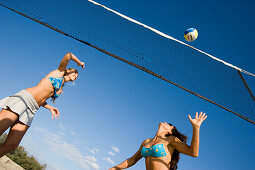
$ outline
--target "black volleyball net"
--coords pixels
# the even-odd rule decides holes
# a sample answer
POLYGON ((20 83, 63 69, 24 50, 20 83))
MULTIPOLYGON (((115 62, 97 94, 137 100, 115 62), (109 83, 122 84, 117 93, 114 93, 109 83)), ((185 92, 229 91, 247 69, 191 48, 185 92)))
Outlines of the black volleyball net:
POLYGON ((157 30, 150 27, 91 0, 75 0, 73 1, 61 0, 0 0, 0 5, 18 13, 50 28, 60 33, 75 39, 111 56, 127 63, 157 77, 175 85, 197 96, 229 111, 254 124, 255 124, 255 100, 253 95, 243 77, 244 73, 254 77, 255 75, 223 61, 215 57, 182 42, 157 30))

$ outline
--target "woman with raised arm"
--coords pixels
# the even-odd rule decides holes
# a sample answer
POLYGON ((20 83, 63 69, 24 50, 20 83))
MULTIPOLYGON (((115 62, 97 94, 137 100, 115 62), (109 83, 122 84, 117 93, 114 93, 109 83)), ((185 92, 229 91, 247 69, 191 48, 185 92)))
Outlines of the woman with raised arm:
POLYGON ((111 170, 116 170, 125 169, 132 166, 143 157, 145 158, 146 170, 177 170, 177 164, 179 160, 179 154, 182 153, 194 157, 198 157, 199 147, 199 131, 201 124, 207 117, 202 111, 200 114, 196 113, 195 117, 193 120, 189 114, 188 116, 190 121, 193 127, 193 134, 191 144, 191 146, 187 145, 187 137, 179 132, 177 130, 174 126, 165 122, 160 124, 157 132, 154 138, 144 140, 141 145, 138 151, 131 157, 126 160, 120 164, 110 169, 111 170))
POLYGON ((6 139, 4 143, 0 147, 0 157, 13 150, 17 147, 31 124, 35 113, 41 105, 50 111, 52 115, 52 119, 57 119, 60 114, 58 109, 46 103, 47 98, 52 98, 53 102, 62 92, 62 88, 65 83, 69 81, 75 81, 78 76, 78 70, 71 68, 66 69, 67 65, 71 59, 84 69, 84 63, 79 60, 75 55, 71 53, 67 53, 62 60, 58 68, 50 73, 40 81, 38 85, 34 87, 29 88, 22 90, 14 95, 0 100, 0 106, 2 109, 0 112, 0 135, 2 135, 10 126, 10 130, 6 139))

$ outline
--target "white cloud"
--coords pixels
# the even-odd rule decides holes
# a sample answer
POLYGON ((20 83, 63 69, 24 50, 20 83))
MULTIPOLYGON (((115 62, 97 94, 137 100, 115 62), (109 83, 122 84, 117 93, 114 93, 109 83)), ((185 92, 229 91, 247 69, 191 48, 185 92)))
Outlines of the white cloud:
POLYGON ((43 164, 47 164, 47 170, 61 170, 61 168, 60 168, 55 164, 51 162, 47 161, 47 157, 49 156, 40 153, 36 151, 31 148, 31 145, 26 145, 25 147, 29 154, 36 158, 39 162, 43 164))
POLYGON ((60 130, 57 132, 58 134, 64 137, 66 133, 66 129, 62 123, 59 123, 58 125, 60 130))
POLYGON ((69 160, 70 160, 76 164, 84 169, 90 170, 91 168, 97 170, 100 168, 95 157, 91 156, 83 155, 77 147, 76 145, 67 143, 63 137, 62 135, 56 134, 45 129, 44 129, 37 127, 34 129, 38 131, 45 137, 43 137, 44 139, 43 141, 50 147, 51 151, 58 155, 68 159, 69 160))
POLYGON ((115 155, 115 153, 111 151, 110 152, 109 150, 108 155, 113 156, 115 155))
POLYGON ((115 146, 110 147, 113 149, 111 150, 114 150, 117 154, 119 152, 119 148, 115 146))
POLYGON ((103 157, 103 161, 104 160, 108 162, 113 165, 115 165, 114 161, 112 160, 108 157, 103 157))
POLYGON ((62 170, 56 165, 51 163, 47 163, 47 170, 62 170))
POLYGON ((99 169, 99 167, 96 162, 96 158, 92 156, 86 156, 85 159, 87 163, 95 169, 99 169))
POLYGON ((95 148, 91 149, 90 152, 94 154, 99 152, 99 149, 95 148))

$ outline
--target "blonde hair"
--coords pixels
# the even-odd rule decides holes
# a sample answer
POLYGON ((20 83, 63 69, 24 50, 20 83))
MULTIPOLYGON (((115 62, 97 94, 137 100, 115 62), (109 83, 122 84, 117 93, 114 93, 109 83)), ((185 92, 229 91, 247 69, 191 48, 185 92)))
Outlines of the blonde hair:
POLYGON ((64 76, 68 75, 70 72, 74 72, 78 73, 79 72, 75 69, 73 68, 69 68, 65 70, 64 76))

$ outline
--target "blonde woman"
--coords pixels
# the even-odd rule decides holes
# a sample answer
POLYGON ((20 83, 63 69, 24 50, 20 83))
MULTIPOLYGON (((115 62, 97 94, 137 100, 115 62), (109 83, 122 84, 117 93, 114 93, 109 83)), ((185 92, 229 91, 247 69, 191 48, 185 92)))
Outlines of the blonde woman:
POLYGON ((49 110, 52 115, 52 119, 57 119, 60 114, 57 108, 50 105, 45 101, 50 98, 54 101, 62 93, 62 89, 64 84, 69 81, 75 81, 78 76, 78 70, 71 68, 66 69, 67 65, 71 59, 84 69, 84 63, 79 60, 75 55, 69 52, 64 57, 59 65, 58 69, 54 70, 41 80, 37 86, 29 88, 22 90, 14 95, 5 98, 0 101, 0 106, 2 109, 0 112, 0 135, 2 135, 10 126, 10 130, 6 139, 4 143, 0 147, 0 157, 13 150, 17 147, 30 126, 32 122, 34 115, 38 109, 42 106, 49 110))

